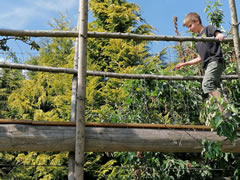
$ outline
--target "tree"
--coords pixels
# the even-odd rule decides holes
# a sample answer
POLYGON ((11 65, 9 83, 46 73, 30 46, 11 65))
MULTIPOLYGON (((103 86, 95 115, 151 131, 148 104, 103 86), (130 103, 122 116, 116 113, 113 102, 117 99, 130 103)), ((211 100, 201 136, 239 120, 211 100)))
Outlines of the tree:
MULTIPOLYGON (((39 72, 27 72, 27 78, 19 79, 15 86, 18 85, 15 89, 12 90, 8 98, 8 111, 9 109, 8 117, 14 119, 30 119, 36 121, 70 121, 71 85, 72 75, 60 74, 55 74, 39 72)), ((10 165, 10 166, 1 172, 2 177, 22 179, 65 179, 67 176, 67 164, 68 152, 62 152, 61 153, 53 152, 40 153, 34 152, 24 152, 16 153, 2 152, 0 154, 2 163, 10 165)), ((62 38, 52 38, 41 41, 40 55, 32 57, 27 61, 25 63, 43 66, 68 67, 69 68, 73 66, 73 62, 74 48, 72 39, 62 38)), ((70 30, 70 22, 66 20, 63 15, 60 20, 55 19, 56 24, 52 24, 53 30, 70 30)))
MULTIPOLYGON (((21 70, 4 69, 0 69, 0 78, 1 76, 0 83, 0 118, 6 118, 9 116, 8 105, 8 98, 12 91, 20 87, 20 85, 19 83, 24 77, 21 70)), ((9 56, 10 54, 9 58, 11 57, 15 63, 19 62, 18 58, 16 57, 14 53, 10 53, 9 56)))
MULTIPOLYGON (((16 112, 19 117, 20 115, 22 119, 42 120, 61 121, 69 121, 70 117, 70 112, 71 82, 71 75, 59 74, 54 74, 38 72, 28 72, 28 79, 23 80, 21 88, 19 88, 12 93, 9 98, 9 106, 10 110, 16 112)), ((42 47, 40 49, 40 53, 39 57, 33 57, 28 61, 24 62, 26 63, 43 66, 66 67, 72 67, 73 63, 72 61, 73 53, 73 41, 70 39, 57 38, 53 38, 42 43, 42 47)), ((64 17, 60 20, 56 20, 55 30, 66 30, 69 25, 64 19, 64 17)), ((15 118, 14 114, 11 118, 15 118)))

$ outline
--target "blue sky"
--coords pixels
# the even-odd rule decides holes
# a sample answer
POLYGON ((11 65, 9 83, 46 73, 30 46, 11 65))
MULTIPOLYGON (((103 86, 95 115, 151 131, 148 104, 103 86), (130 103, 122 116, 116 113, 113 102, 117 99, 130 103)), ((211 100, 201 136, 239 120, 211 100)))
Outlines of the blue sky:
POLYGON ((63 12, 67 17, 77 18, 77 12, 78 0, 23 0, 1 0, 1 6, 5 8, 1 8, 0 21, 0 28, 17 29, 25 29, 32 30, 49 29, 48 23, 54 18, 58 17, 60 12, 63 12))
MULTIPOLYGON (((76 25, 78 12, 78 0, 0 0, 2 8, 1 7, 0 22, 0 28, 27 30, 46 30, 51 29, 48 24, 55 18, 59 18, 59 13, 63 13, 71 20, 73 25, 76 25)), ((178 16, 179 32, 183 35, 188 35, 186 33, 187 29, 182 26, 183 19, 187 13, 192 12, 196 12, 200 14, 204 25, 207 25, 206 14, 204 14, 204 9, 206 6, 206 0, 129 0, 129 2, 135 3, 139 5, 141 10, 141 14, 148 24, 152 25, 156 29, 155 33, 159 35, 175 35, 173 23, 173 16, 178 16)), ((224 4, 221 8, 223 9, 225 15, 223 27, 228 31, 230 27, 231 19, 229 5, 228 0, 220 0, 224 4)), ((22 58, 25 59, 25 53, 29 50, 20 44, 16 44, 16 42, 10 44, 15 46, 16 52, 22 54, 22 58)), ((151 48, 152 53, 158 52, 160 48, 161 48, 168 43, 158 42, 153 42, 151 48)), ((238 17, 240 15, 240 5, 239 0, 236 0, 238 17)), ((93 20, 90 16, 89 21, 93 20)))
MULTIPOLYGON (((141 13, 148 23, 156 28, 156 33, 160 35, 174 35, 173 16, 177 16, 178 18, 179 29, 180 33, 185 33, 187 29, 184 27, 182 25, 184 17, 190 12, 197 12, 201 16, 203 24, 207 26, 207 16, 204 12, 204 8, 205 9, 207 5, 206 0, 131 0, 128 2, 133 2, 138 4, 141 8, 141 13)), ((220 7, 224 12, 225 16, 224 21, 224 27, 229 30, 230 26, 231 20, 229 4, 228 0, 221 0, 222 4, 224 5, 220 7)), ((240 15, 240 5, 239 0, 236 0, 237 5, 238 9, 238 15, 240 15)))

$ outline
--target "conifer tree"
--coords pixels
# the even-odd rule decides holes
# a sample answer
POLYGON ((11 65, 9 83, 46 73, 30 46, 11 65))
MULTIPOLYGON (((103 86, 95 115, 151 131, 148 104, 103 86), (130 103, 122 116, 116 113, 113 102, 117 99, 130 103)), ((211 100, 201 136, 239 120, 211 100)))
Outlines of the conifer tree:
MULTIPOLYGON (((22 116, 22 119, 42 120, 57 121, 68 121, 70 118, 71 79, 71 75, 61 74, 55 74, 39 72, 28 72, 28 79, 23 80, 21 88, 15 90, 9 97, 9 106, 10 110, 18 113, 18 116, 22 116)), ((42 42, 42 46, 40 49, 40 55, 32 58, 24 63, 26 63, 43 66, 58 67, 72 67, 73 47, 73 40, 66 38, 52 38, 42 42)), ((56 23, 55 28, 57 30, 66 30, 71 27, 69 27, 69 22, 65 22, 64 17, 59 20, 55 20, 56 23)), ((13 115, 11 118, 15 118, 13 115)))
MULTIPOLYGON (((9 117, 10 116, 8 108, 8 98, 11 93, 16 89, 20 87, 20 86, 19 82, 24 79, 24 75, 23 75, 21 70, 17 70, 9 69, 3 68, 5 69, 0 69, 0 119, 5 119, 9 117)), ((15 54, 16 53, 10 53, 10 57, 12 58, 15 63, 18 63, 19 61, 15 54)))
MULTIPOLYGON (((19 86, 12 91, 8 98, 9 118, 16 119, 25 119, 37 121, 70 121, 70 115, 71 91, 72 75, 37 72, 28 72, 27 78, 19 79, 18 84, 19 86)), ((12 164, 0 172, 0 177, 22 179, 66 179, 67 175, 67 163, 68 153, 62 152, 61 153, 51 152, 40 153, 38 152, 21 152, 17 153, 1 152, 0 155, 1 162, 8 165, 12 164)), ((39 56, 32 57, 27 61, 25 63, 43 66, 62 67, 72 68, 73 64, 73 60, 74 48, 72 39, 66 38, 50 38, 42 41, 39 56)), ((52 24, 53 30, 70 30, 70 23, 63 15, 60 20, 55 19, 55 24, 52 24)))

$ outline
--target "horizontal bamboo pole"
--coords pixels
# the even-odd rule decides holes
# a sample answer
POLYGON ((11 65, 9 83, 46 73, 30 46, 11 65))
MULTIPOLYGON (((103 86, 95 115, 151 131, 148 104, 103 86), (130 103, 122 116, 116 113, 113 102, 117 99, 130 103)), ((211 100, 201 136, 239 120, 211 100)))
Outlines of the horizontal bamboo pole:
POLYGON ((17 69, 27 70, 36 71, 46 72, 55 73, 60 73, 73 74, 77 75, 77 71, 76 69, 66 68, 54 67, 40 66, 36 65, 22 64, 14 63, 0 62, 0 68, 4 68, 17 69))
POLYGON ((60 31, 42 30, 22 30, 4 29, 0 29, 0 36, 17 36, 21 37, 25 36, 34 37, 78 37, 78 31, 60 31))
MULTIPOLYGON (((162 80, 196 80, 201 81, 203 78, 203 76, 167 76, 163 75, 145 74, 127 74, 119 73, 107 72, 93 71, 89 71, 88 69, 87 74, 89 76, 98 76, 115 78, 126 79, 143 79, 162 80)), ((22 69, 25 70, 38 71, 54 73, 60 73, 73 74, 77 75, 77 70, 69 68, 68 68, 47 67, 34 65, 22 64, 12 63, 0 62, 0 68, 22 69)), ((238 79, 238 75, 223 75, 221 79, 224 80, 238 79)))
MULTIPOLYGON (((115 73, 109 72, 91 71, 87 71, 87 74, 90 76, 99 76, 115 78, 126 79, 144 79, 161 80, 186 80, 195 81, 193 80, 201 81, 203 78, 203 76, 178 76, 180 75, 174 76, 159 75, 149 74, 131 74, 115 73)), ((225 75, 221 76, 222 81, 223 80, 227 80, 236 79, 239 77, 236 75, 225 75)))
MULTIPOLYGON (((221 142, 223 152, 240 152, 240 140, 236 140, 233 144, 228 141, 226 141, 224 137, 219 137, 215 132, 199 130, 164 129, 138 128, 91 127, 86 127, 85 133, 86 141, 85 139, 86 145, 85 152, 137 152, 135 151, 147 152, 202 152, 202 147, 201 142, 203 139, 221 142)), ((0 124, 0 151, 74 151, 75 137, 75 126, 58 126, 60 125, 52 126, 20 124, 0 124)))
MULTIPOLYGON (((188 41, 207 41, 205 42, 219 41, 215 38, 211 37, 186 37, 176 36, 156 35, 142 35, 130 33, 119 33, 99 32, 88 32, 87 35, 88 38, 106 38, 127 39, 142 40, 163 41, 181 41, 179 42, 188 41)), ((4 29, 0 29, 0 36, 20 36, 41 37, 78 37, 78 31, 61 31, 41 30, 18 30, 4 29)), ((231 42, 234 40, 231 38, 227 38, 222 41, 224 42, 231 42)))
MULTIPOLYGON (((99 32, 88 32, 88 37, 91 38, 108 38, 127 39, 141 40, 158 41, 177 41, 181 42, 186 41, 195 41, 193 42, 200 41, 211 42, 215 41, 219 41, 219 40, 213 37, 202 37, 184 36, 186 37, 180 36, 176 36, 158 35, 144 35, 129 33, 117 33, 99 32)), ((226 38, 221 42, 231 42, 234 40, 231 38, 226 38)))

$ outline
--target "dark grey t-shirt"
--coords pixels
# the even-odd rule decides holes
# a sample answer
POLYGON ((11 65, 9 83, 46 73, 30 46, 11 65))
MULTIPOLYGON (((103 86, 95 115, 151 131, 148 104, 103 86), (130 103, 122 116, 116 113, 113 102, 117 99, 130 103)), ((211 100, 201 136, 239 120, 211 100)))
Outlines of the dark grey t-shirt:
MULTIPOLYGON (((207 64, 211 61, 219 61, 223 62, 224 61, 221 49, 220 44, 219 42, 197 42, 196 45, 196 49, 200 56, 202 60, 202 64, 203 68, 206 68, 207 64)), ((210 25, 206 27, 205 26, 203 30, 199 35, 199 36, 206 37, 214 37, 216 36, 216 32, 221 32, 214 27, 215 26, 210 25)))

